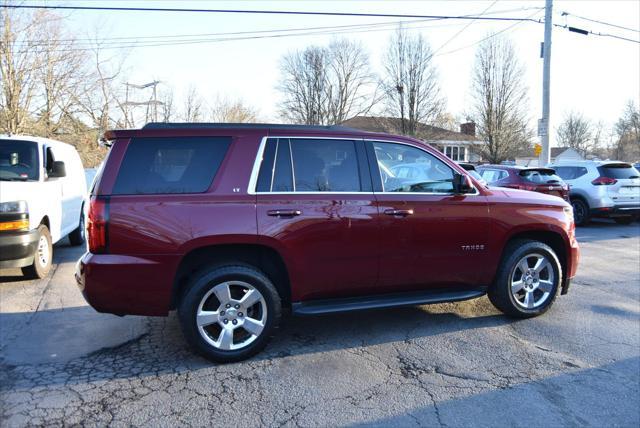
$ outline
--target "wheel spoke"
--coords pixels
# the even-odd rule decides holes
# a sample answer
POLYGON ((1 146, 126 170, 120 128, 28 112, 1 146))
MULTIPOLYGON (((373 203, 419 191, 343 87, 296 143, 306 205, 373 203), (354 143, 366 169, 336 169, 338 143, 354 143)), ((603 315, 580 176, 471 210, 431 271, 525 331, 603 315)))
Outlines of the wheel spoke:
POLYGON ((218 344, 219 342, 218 348, 226 350, 230 350, 233 344, 233 330, 229 328, 222 328, 222 329, 218 338, 218 344))
POLYGON ((248 317, 244 319, 243 328, 250 333, 257 336, 261 333, 264 327, 263 323, 257 320, 248 317))
POLYGON ((261 298, 262 297, 260 293, 256 290, 249 290, 243 297, 240 301, 240 304, 244 306, 245 308, 249 308, 258 302, 261 298))
POLYGON ((540 280, 539 282, 538 289, 539 289, 544 292, 547 293, 551 292, 553 287, 553 282, 549 280, 540 280))
POLYGON ((529 268, 527 258, 525 257, 519 262, 518 267, 522 274, 524 275, 525 273, 529 268))
POLYGON ((221 304, 225 304, 231 300, 231 297, 229 285, 227 282, 218 285, 212 290, 220 302, 221 304))
POLYGON ((515 294, 519 292, 524 286, 524 282, 521 280, 517 281, 512 282, 511 289, 513 294, 515 294))
POLYGON ((216 311, 200 311, 197 315, 197 325, 202 327, 218 322, 219 317, 219 313, 216 311))
POLYGON ((528 291, 525 295, 524 301, 524 305, 528 308, 530 309, 534 307, 535 299, 533 291, 528 291))
POLYGON ((533 269, 534 269, 537 274, 539 274, 546 268, 551 265, 550 264, 549 262, 546 258, 542 257, 540 259, 536 260, 536 263, 533 269))

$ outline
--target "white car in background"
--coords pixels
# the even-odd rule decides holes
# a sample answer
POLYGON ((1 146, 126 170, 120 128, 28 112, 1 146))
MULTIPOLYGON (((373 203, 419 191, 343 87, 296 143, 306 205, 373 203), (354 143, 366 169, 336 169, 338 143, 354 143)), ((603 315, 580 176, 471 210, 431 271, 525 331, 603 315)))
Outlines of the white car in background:
POLYGON ((68 235, 71 245, 82 245, 85 241, 85 213, 87 208, 87 188, 83 166, 80 157, 72 145, 49 139, 27 136, 12 136, 0 135, 0 268, 13 268, 20 267, 27 277, 44 278, 51 268, 53 255, 53 244, 68 235))

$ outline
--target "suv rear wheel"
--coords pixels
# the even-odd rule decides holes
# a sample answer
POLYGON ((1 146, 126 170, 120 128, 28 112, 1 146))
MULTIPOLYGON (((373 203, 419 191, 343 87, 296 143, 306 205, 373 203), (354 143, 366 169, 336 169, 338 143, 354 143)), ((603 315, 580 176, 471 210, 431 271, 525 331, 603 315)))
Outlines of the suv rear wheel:
POLYGON ((573 208, 574 216, 574 221, 577 226, 586 226, 589 224, 590 220, 589 208, 586 202, 581 199, 572 199, 571 204, 573 208))
POLYGON ((182 329, 186 339, 195 350, 207 358, 217 362, 231 362, 245 359, 257 353, 265 347, 279 322, 281 313, 281 301, 274 285, 262 272, 250 266, 244 265, 232 265, 230 266, 211 266, 197 273, 188 284, 188 290, 181 302, 178 309, 182 329))
POLYGON ((80 219, 79 217, 78 227, 69 234, 69 241, 72 246, 78 246, 84 244, 85 240, 85 219, 84 212, 85 211, 81 210, 80 219))
POLYGON ((493 305, 507 315, 520 318, 528 318, 542 314, 550 308, 556 298, 558 289, 562 279, 562 267, 553 249, 541 242, 529 240, 517 240, 510 243, 507 247, 494 284, 489 288, 488 295, 493 305))

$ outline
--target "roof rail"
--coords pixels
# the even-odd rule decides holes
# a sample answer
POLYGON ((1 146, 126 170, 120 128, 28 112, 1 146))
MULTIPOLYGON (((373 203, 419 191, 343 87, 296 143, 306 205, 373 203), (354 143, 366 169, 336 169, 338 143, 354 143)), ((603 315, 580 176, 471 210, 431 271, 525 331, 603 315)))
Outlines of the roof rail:
POLYGON ((258 123, 176 123, 152 122, 141 127, 145 130, 162 129, 227 129, 231 128, 252 129, 262 129, 266 128, 273 129, 287 129, 310 130, 323 130, 348 131, 361 132, 356 129, 338 125, 331 125, 327 126, 321 125, 298 125, 280 124, 258 123))

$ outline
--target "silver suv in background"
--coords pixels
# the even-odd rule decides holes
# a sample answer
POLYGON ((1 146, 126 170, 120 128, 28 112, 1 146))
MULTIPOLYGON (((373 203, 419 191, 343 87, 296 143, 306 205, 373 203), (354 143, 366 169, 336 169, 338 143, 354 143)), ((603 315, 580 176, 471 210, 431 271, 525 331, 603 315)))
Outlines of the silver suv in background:
POLYGON ((632 164, 616 161, 572 161, 552 164, 550 165, 562 179, 570 185, 570 197, 576 224, 582 226, 588 224, 592 217, 604 217, 613 218, 618 224, 629 224, 640 215, 640 173, 632 164))

